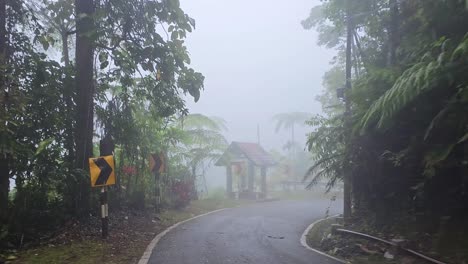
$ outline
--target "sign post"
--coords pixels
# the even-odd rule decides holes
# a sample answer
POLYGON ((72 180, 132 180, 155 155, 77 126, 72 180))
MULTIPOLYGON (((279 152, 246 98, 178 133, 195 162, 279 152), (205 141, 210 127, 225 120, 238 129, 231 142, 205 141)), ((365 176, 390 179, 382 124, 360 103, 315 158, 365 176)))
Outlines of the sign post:
POLYGON ((155 180, 155 211, 156 213, 160 213, 161 198, 160 181, 160 177, 162 172, 163 174, 165 167, 165 157, 162 152, 159 154, 152 154, 151 153, 149 162, 150 170, 154 174, 155 180))
POLYGON ((102 187, 100 196, 101 210, 102 233, 102 237, 107 239, 108 233, 108 221, 109 223, 108 214, 108 201, 107 190, 105 186, 103 187, 102 187))
POLYGON ((107 239, 108 233, 108 203, 107 188, 106 186, 115 184, 114 159, 112 155, 95 158, 89 158, 89 164, 91 180, 91 187, 102 187, 100 195, 101 216, 102 228, 102 237, 107 239))
POLYGON ((107 186, 114 185, 116 181, 115 174, 115 167, 113 154, 114 150, 114 144, 111 136, 108 133, 100 142, 100 157, 94 158, 89 158, 89 164, 91 183, 91 187, 102 187, 100 194, 101 219, 102 225, 102 237, 107 239, 108 233, 108 226, 109 220, 108 215, 108 203, 107 186))

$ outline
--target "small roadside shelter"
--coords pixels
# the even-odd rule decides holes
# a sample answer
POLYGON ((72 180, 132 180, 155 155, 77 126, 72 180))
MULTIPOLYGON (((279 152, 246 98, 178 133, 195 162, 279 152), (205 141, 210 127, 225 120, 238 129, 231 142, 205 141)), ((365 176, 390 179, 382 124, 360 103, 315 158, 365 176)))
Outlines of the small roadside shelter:
POLYGON ((267 198, 267 168, 276 164, 272 156, 263 149, 259 144, 242 142, 232 142, 227 149, 215 164, 217 166, 222 166, 226 167, 226 193, 229 198, 233 198, 237 195, 233 190, 233 167, 247 167, 247 173, 239 176, 240 186, 239 191, 238 189, 239 198, 244 198, 253 199, 257 198, 257 194, 255 191, 255 167, 260 168, 261 177, 259 198, 267 198))

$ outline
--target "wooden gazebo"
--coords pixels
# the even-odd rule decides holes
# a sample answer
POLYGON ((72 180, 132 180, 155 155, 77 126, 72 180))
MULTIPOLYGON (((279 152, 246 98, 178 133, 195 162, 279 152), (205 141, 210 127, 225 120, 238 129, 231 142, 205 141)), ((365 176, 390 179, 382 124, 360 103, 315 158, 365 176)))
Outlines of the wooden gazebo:
POLYGON ((267 168, 276 164, 272 156, 268 153, 258 144, 254 143, 232 142, 228 148, 214 165, 219 166, 226 166, 226 192, 228 197, 231 198, 235 197, 235 192, 233 192, 233 166, 245 166, 247 169, 247 175, 241 175, 240 178, 239 198, 256 199, 258 194, 255 191, 255 167, 260 168, 261 180, 259 198, 267 198, 267 168))

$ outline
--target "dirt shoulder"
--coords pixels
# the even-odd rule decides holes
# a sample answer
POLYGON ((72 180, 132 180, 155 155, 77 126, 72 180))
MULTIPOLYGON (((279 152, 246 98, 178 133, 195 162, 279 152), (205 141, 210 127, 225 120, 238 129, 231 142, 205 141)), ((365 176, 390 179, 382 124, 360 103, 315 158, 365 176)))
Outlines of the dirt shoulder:
POLYGON ((117 212, 111 212, 110 217, 109 230, 110 234, 108 239, 104 240, 100 238, 100 218, 92 217, 86 222, 81 223, 77 222, 69 223, 60 233, 52 239, 42 242, 40 246, 3 255, 5 259, 11 258, 6 263, 18 264, 27 263, 73 263, 77 264, 98 263, 137 263, 150 241, 159 233, 168 227, 180 221, 217 209, 233 207, 247 203, 246 201, 239 201, 206 199, 204 200, 194 201, 186 208, 182 210, 167 210, 158 215, 149 211, 139 211, 125 210, 117 212))
MULTIPOLYGON (((413 256, 402 254, 396 254, 392 248, 385 244, 379 243, 349 235, 336 235, 332 234, 332 224, 343 224, 335 218, 330 218, 317 223, 312 227, 307 235, 307 242, 309 246, 333 256, 344 260, 350 263, 367 264, 401 264, 422 264, 429 263, 413 256)), ((456 263, 448 261, 447 263, 456 263)))

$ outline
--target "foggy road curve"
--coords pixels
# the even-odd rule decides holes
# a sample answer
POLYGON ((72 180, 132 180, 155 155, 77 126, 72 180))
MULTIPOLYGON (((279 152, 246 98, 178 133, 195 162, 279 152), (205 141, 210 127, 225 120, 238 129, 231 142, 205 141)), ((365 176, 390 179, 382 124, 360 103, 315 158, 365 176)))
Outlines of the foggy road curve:
MULTIPOLYGON (((333 264, 338 262, 304 248, 300 243, 301 235, 309 224, 325 215, 325 211, 329 204, 328 200, 317 200, 313 201, 282 201, 256 204, 243 207, 226 210, 198 218, 178 226, 161 239, 153 250, 149 263, 154 264, 189 264, 207 263, 211 264, 232 263, 298 264, 333 264)), ((331 213, 339 213, 340 204, 335 203, 331 208, 331 213)))

